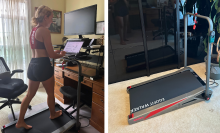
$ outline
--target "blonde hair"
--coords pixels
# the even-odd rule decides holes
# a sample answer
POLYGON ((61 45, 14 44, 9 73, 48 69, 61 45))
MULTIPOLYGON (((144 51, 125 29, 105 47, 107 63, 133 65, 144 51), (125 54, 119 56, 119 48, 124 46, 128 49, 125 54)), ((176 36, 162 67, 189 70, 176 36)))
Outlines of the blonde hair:
POLYGON ((53 12, 54 11, 50 8, 46 6, 41 5, 41 7, 40 5, 35 13, 35 15, 36 16, 32 17, 32 22, 31 20, 32 26, 35 26, 39 23, 43 22, 43 21, 45 14, 48 18, 53 12))

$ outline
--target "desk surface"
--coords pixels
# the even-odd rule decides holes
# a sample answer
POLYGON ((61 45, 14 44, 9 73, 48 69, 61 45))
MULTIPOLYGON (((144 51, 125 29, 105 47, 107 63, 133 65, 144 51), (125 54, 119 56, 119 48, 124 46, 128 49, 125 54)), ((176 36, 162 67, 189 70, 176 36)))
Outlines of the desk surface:
MULTIPOLYGON (((92 103, 91 113, 91 117, 90 122, 91 126, 92 126, 102 133, 104 133, 104 77, 98 80, 90 80, 90 78, 85 76, 83 78, 81 89, 85 91, 87 91, 87 89, 91 90, 92 89, 92 93, 90 93, 91 91, 90 91, 87 93, 92 95, 92 99, 91 105, 92 103)), ((72 102, 72 100, 65 97, 63 95, 59 90, 61 86, 70 86, 74 88, 77 88, 78 84, 78 66, 68 67, 63 70, 62 69, 62 68, 55 65, 54 67, 56 76, 55 79, 55 97, 60 101, 63 103, 67 103, 72 102)), ((87 75, 92 74, 94 74, 94 69, 82 66, 82 72, 87 75)))
MULTIPOLYGON (((220 103, 219 105, 220 97, 220 87, 213 88, 213 94, 209 102, 201 102, 164 114, 145 121, 140 122, 129 126, 128 122, 127 117, 130 113, 129 95, 126 91, 127 87, 133 84, 135 84, 155 78, 179 70, 177 69, 172 70, 156 74, 154 74, 149 77, 146 76, 113 84, 108 85, 108 129, 109 133, 133 133, 135 132, 140 133, 144 132, 145 133, 180 133, 207 132, 211 132, 216 133, 220 131, 220 103)), ((204 80, 206 79, 205 72, 205 63, 201 63, 189 66, 204 80)), ((216 82, 220 83, 220 81, 216 82)))

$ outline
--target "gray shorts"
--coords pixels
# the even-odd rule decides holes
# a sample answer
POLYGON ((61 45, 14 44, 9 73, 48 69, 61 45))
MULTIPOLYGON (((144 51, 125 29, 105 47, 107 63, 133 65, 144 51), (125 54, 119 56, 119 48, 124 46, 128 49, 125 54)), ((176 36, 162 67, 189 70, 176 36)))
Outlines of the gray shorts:
POLYGON ((27 76, 30 80, 35 81, 41 81, 39 82, 45 81, 52 77, 54 74, 54 70, 50 62, 50 61, 49 57, 41 57, 39 58, 32 58, 28 68, 27 76))

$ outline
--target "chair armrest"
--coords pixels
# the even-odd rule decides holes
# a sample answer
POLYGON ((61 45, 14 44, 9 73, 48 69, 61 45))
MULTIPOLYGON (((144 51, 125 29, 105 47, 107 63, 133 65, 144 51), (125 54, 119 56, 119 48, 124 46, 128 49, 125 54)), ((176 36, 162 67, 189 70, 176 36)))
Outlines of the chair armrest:
POLYGON ((20 69, 16 69, 18 70, 13 70, 11 74, 11 78, 15 73, 22 73, 24 71, 20 69))
MULTIPOLYGON (((6 71, 8 72, 4 72, 0 74, 0 83, 1 84, 1 83, 6 84, 11 80, 11 76, 10 71, 6 71)), ((0 86, 1 86, 1 85, 0 85, 0 86)))

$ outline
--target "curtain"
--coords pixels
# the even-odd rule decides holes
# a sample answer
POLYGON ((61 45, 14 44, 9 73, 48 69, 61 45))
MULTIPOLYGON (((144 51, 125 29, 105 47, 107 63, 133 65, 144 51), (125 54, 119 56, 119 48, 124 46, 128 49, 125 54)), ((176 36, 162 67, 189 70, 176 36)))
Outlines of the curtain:
POLYGON ((29 36, 31 28, 30 19, 31 21, 31 0, 0 0, 0 57, 4 58, 8 66, 11 71, 18 69, 20 69, 24 70, 24 72, 15 74, 12 78, 16 78, 23 79, 26 84, 28 84, 27 74, 27 70, 29 63, 31 59, 31 50, 29 42, 29 36))

